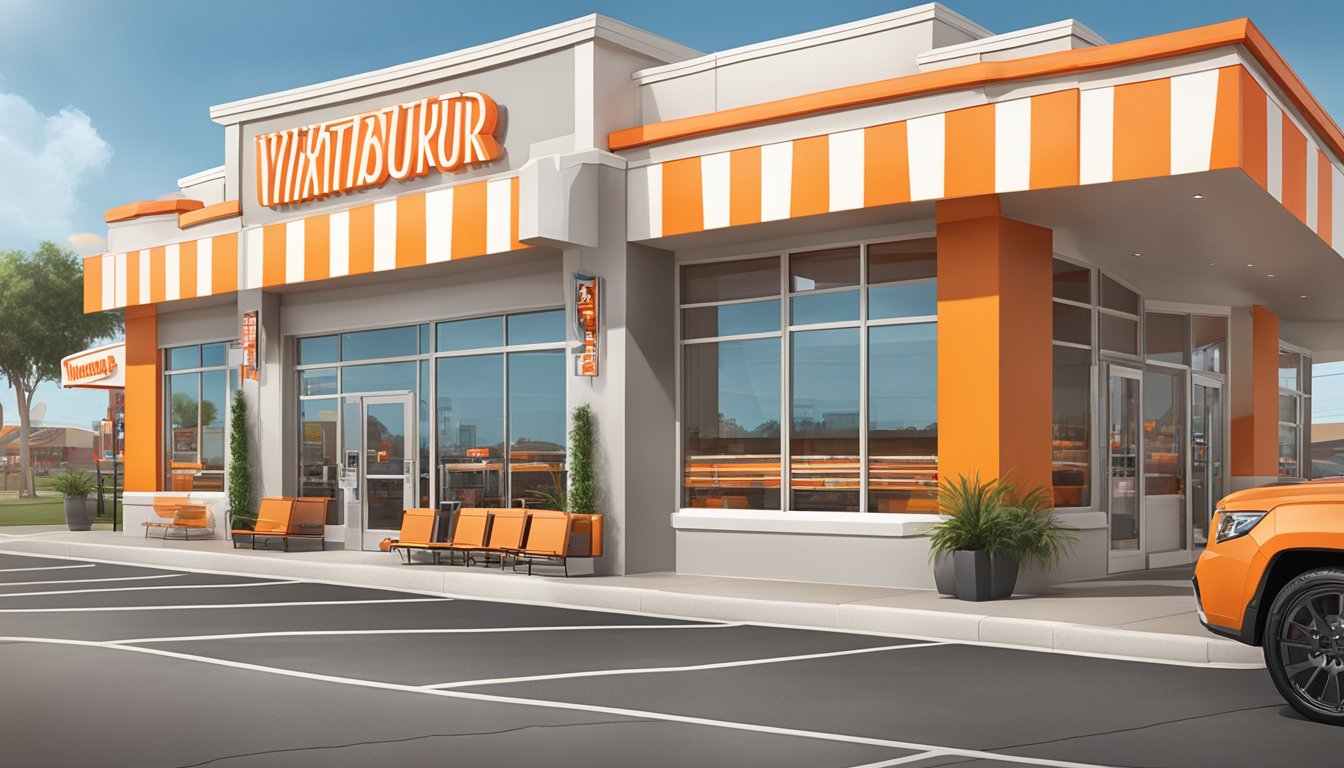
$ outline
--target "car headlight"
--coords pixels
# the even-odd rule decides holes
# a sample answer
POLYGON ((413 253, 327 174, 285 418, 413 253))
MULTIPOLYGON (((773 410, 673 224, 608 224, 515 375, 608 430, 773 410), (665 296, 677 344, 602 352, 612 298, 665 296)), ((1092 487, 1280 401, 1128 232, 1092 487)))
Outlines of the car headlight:
POLYGON ((1221 511, 1219 515, 1216 536, 1216 542, 1220 543, 1246 535, 1268 514, 1263 511, 1221 511))

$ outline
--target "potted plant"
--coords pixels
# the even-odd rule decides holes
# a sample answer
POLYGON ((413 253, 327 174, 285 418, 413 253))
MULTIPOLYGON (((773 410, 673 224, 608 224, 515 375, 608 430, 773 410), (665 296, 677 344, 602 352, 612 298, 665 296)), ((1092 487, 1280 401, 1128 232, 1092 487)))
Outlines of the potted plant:
POLYGON ((72 531, 87 531, 91 529, 92 517, 87 508, 87 496, 96 491, 96 486, 87 474, 68 470, 55 477, 51 484, 51 488, 64 496, 64 514, 68 528, 72 531))
POLYGON ((573 531, 570 544, 570 555, 584 557, 599 557, 602 553, 602 515, 596 512, 596 489, 594 465, 594 428, 591 407, 587 404, 574 408, 569 436, 568 485, 553 492, 534 491, 546 508, 567 511, 574 517, 573 531))
POLYGON ((1056 520, 1048 507, 1049 497, 1047 490, 1038 486, 1022 494, 1003 478, 982 481, 978 474, 973 478, 961 477, 941 482, 939 490, 939 510, 948 517, 931 527, 930 546, 940 593, 954 594, 961 600, 978 601, 1006 598, 1013 593, 1021 563, 1037 564, 1044 568, 1054 567, 1071 548, 1075 538, 1056 520), (950 569, 952 585, 947 584, 950 569))

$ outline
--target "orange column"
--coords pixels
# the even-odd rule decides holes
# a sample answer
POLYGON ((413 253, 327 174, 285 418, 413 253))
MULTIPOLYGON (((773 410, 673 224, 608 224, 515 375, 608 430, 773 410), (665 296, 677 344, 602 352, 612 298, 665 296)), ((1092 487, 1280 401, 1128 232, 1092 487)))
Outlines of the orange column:
POLYGON ((1001 217, 997 195, 937 202, 938 288, 938 357, 939 475, 945 479, 978 474, 985 480, 1010 472, 1013 481, 1022 486, 1049 485, 1051 479, 1052 317, 1051 311, 1052 231, 1001 217))
POLYGON ((1251 308, 1251 347, 1248 355, 1241 350, 1234 350, 1234 354, 1242 354, 1241 361, 1249 357, 1249 374, 1237 375, 1233 386, 1250 386, 1250 412, 1235 414, 1231 426, 1231 474, 1235 477, 1270 479, 1278 476, 1278 377, 1279 317, 1269 309, 1256 305, 1251 308))
POLYGON ((157 311, 154 305, 127 308, 125 322, 126 357, 125 420, 125 490, 150 492, 161 490, 162 433, 162 382, 161 359, 157 342, 157 311))

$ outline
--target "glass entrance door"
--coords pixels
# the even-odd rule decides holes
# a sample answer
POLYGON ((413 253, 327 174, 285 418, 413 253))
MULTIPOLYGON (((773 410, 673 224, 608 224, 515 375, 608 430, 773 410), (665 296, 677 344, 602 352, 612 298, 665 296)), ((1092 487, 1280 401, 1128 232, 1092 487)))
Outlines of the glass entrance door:
POLYGON ((1191 512, 1194 544, 1198 547, 1207 545, 1211 516, 1224 492, 1223 389, 1220 381, 1195 375, 1192 382, 1191 417, 1192 446, 1191 465, 1191 512))
POLYGON ((357 542, 360 549, 375 551, 383 538, 396 536, 400 528, 403 510, 416 504, 415 480, 418 476, 414 400, 410 393, 357 396, 351 400, 358 401, 359 421, 359 452, 357 461, 359 474, 359 499, 358 514, 347 514, 347 542, 357 542))
POLYGON ((1141 464, 1141 402, 1142 374, 1139 370, 1109 364, 1107 377, 1106 422, 1106 444, 1103 451, 1107 461, 1107 491, 1106 495, 1110 545, 1109 572, 1118 572, 1143 569, 1147 566, 1144 542, 1142 473, 1141 464))

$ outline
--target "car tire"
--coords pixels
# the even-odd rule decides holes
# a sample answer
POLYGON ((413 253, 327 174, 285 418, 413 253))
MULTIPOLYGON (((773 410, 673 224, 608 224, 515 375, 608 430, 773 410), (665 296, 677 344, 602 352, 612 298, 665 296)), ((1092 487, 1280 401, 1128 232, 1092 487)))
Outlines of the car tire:
POLYGON ((1344 726, 1344 568, 1323 568, 1307 572, 1289 582, 1276 596, 1268 614, 1263 637, 1263 648, 1266 665, 1273 683, 1285 700, 1301 715, 1316 722, 1344 726))

